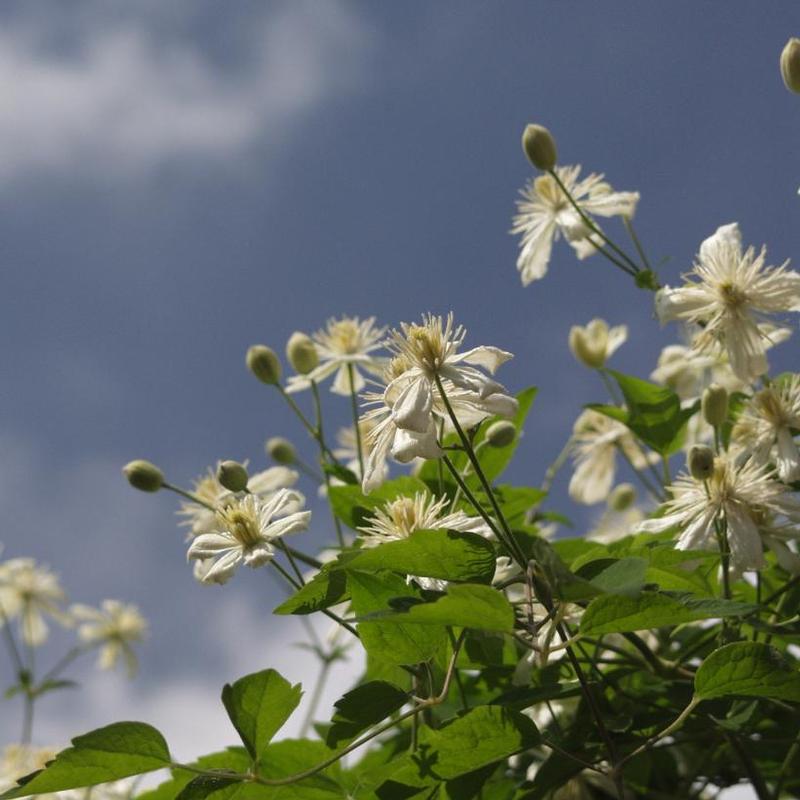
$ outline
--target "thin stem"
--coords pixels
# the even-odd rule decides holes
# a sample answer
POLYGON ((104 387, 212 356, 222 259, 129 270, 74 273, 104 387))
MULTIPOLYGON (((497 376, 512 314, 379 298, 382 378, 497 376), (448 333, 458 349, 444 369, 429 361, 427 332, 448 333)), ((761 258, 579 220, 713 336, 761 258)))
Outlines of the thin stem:
POLYGON ((314 687, 313 693, 309 703, 308 709, 300 730, 300 738, 305 737, 312 723, 315 714, 323 693, 325 684, 333 662, 330 658, 324 658, 321 667, 319 675, 314 687))
POLYGON ((359 476, 362 480, 364 476, 364 469, 362 445, 357 399, 355 388, 354 369, 353 364, 349 362, 347 366, 350 390, 352 414, 359 468, 359 476))
POLYGON ((457 469, 447 455, 443 455, 441 459, 455 479, 459 487, 469 502, 490 528, 495 535, 502 541, 502 536, 499 532, 495 523, 472 493, 468 486, 466 485, 457 469))
POLYGON ((304 586, 306 582, 302 574, 297 565, 292 553, 289 549, 285 542, 279 539, 275 542, 286 556, 301 586, 304 586))
POLYGON ((626 265, 621 267, 629 274, 635 274, 640 271, 638 265, 620 248, 606 236, 594 222, 584 211, 574 199, 555 170, 548 170, 549 174, 553 177, 559 187, 582 220, 592 232, 596 235, 622 259, 626 265))
POLYGON ((561 748, 561 747, 543 737, 542 736, 541 743, 556 753, 565 757, 579 764, 584 768, 595 772, 599 774, 606 775, 607 773, 602 769, 561 748))
POLYGON ((495 515, 503 529, 506 539, 504 543, 523 569, 527 570, 527 559, 517 543, 500 508, 490 485, 474 452, 472 444, 463 430, 451 405, 443 386, 439 374, 434 375, 437 388, 453 425, 471 464, 473 469, 485 492, 495 515))
MULTIPOLYGON (((311 381, 312 391, 314 402, 316 425, 313 434, 319 445, 321 461, 324 461, 324 457, 326 453, 330 453, 333 463, 338 463, 333 455, 328 449, 324 439, 322 409, 318 386, 315 381, 311 381)), ((345 542, 340 522, 331 505, 331 515, 333 519, 338 543, 340 548, 344 548, 345 542)), ((330 493, 330 477, 323 464, 323 475, 327 492, 330 493)))
POLYGON ((619 443, 615 443, 616 448, 620 454, 640 481, 648 493, 659 503, 663 502, 664 499, 659 492, 649 481, 643 473, 637 470, 631 459, 619 443))
MULTIPOLYGON (((319 419, 316 427, 309 421, 292 397, 280 384, 274 384, 276 388, 300 421, 309 434, 318 444, 323 454, 328 457, 333 464, 337 464, 338 460, 326 445, 323 438, 321 429, 319 425, 319 419)), ((315 381, 311 381, 312 392, 315 394, 315 403, 319 408, 319 399, 317 386, 315 381)))
MULTIPOLYGON (((458 688, 461 701, 462 709, 466 711, 470 710, 470 706, 466 694, 461 677, 457 669, 455 671, 455 677, 458 688)), ((447 630, 451 643, 451 645, 455 651, 457 645, 457 641, 451 627, 448 626, 447 630)))
POLYGON ((670 735, 681 727, 697 705, 701 702, 701 698, 694 696, 686 707, 673 722, 661 731, 650 738, 643 744, 621 759, 616 768, 618 769, 634 758, 650 749, 660 740, 670 735))
POLYGON ((22 659, 11 629, 10 620, 1 603, 0 605, 0 627, 2 627, 3 633, 11 659, 19 676, 24 672, 24 667, 22 659))
POLYGON ((633 227, 632 218, 623 215, 622 219, 628 233, 640 258, 646 269, 652 270, 651 264, 642 245, 640 240, 633 227))
POLYGON ((22 728, 21 736, 20 740, 21 744, 26 746, 31 743, 32 736, 34 709, 34 697, 29 689, 24 693, 24 704, 22 728))
POLYGON ((550 489, 558 472, 567 460, 572 449, 574 440, 570 437, 556 458, 547 469, 545 473, 541 488, 545 492, 549 492, 550 489))
POLYGON ((798 734, 788 751, 781 765, 774 789, 774 796, 775 800, 779 800, 782 788, 786 778, 790 771, 793 762, 800 751, 800 732, 798 734))
POLYGON ((183 497, 212 511, 215 511, 214 506, 201 499, 201 498, 194 494, 181 488, 166 482, 163 483, 163 488, 167 489, 183 497))
POLYGON ((747 750, 735 735, 727 731, 723 730, 723 734, 733 750, 739 758, 757 796, 758 800, 772 800, 772 797, 762 776, 747 750))
POLYGON ((78 657, 84 653, 88 652, 89 648, 79 646, 75 646, 68 651, 38 682, 38 686, 41 686, 47 682, 55 679, 70 664, 78 657))

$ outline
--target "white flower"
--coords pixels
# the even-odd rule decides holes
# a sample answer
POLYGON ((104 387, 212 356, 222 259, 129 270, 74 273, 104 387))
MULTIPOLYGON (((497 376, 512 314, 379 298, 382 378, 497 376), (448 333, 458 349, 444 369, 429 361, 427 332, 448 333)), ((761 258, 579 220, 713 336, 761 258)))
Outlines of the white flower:
POLYGON ((121 656, 124 658, 129 676, 136 672, 137 662, 131 643, 141 641, 147 630, 147 623, 136 606, 122 603, 116 600, 103 600, 100 610, 80 603, 73 605, 70 610, 73 617, 79 622, 78 635, 83 642, 100 646, 98 662, 99 668, 109 670, 115 667, 121 656))
POLYGON ((800 310, 800 274, 786 269, 786 263, 778 268, 764 266, 766 252, 764 248, 757 254, 752 246, 742 253, 741 238, 737 223, 721 227, 702 243, 693 271, 685 276, 687 283, 679 288, 664 287, 656 294, 656 311, 662 323, 673 320, 683 320, 700 324, 704 327, 693 343, 693 348, 702 353, 710 353, 717 344, 726 350, 733 371, 742 380, 749 383, 768 371, 764 340, 765 335, 758 325, 764 314, 800 310))
MULTIPOLYGON (((492 536, 492 532, 484 520, 478 517, 469 517, 461 510, 447 513, 444 508, 448 501, 446 497, 438 499, 423 492, 417 492, 413 498, 401 496, 374 510, 370 523, 357 529, 365 535, 361 541, 364 548, 371 548, 387 542, 407 539, 412 533, 422 530, 451 530, 476 533, 488 538, 492 536)), ((443 589, 448 582, 438 579, 424 577, 408 576, 418 582, 425 589, 443 589)))
POLYGON ((800 479, 800 452, 794 438, 794 431, 800 429, 800 376, 795 374, 785 380, 771 384, 754 395, 739 415, 733 431, 733 438, 737 447, 741 447, 760 463, 768 463, 772 457, 773 447, 776 451, 775 460, 779 479, 788 483, 800 479))
MULTIPOLYGON (((22 744, 7 744, 0 755, 0 794, 16 786, 18 779, 26 776, 33 772, 44 768, 46 764, 56 756, 57 750, 53 748, 40 748, 22 744)), ((58 794, 48 794, 43 797, 58 797, 58 794)))
MULTIPOLYGON (((207 473, 194 481, 192 492, 202 502, 182 501, 178 514, 186 518, 181 524, 188 526, 190 539, 204 533, 210 532, 216 529, 216 509, 236 496, 221 485, 217 479, 215 470, 208 468, 207 473)), ((247 491, 266 499, 280 489, 289 488, 297 482, 299 473, 284 466, 275 466, 249 476, 247 491)), ((296 510, 302 507, 304 501, 301 494, 296 493, 300 501, 296 510)))
MULTIPOLYGON (((581 259, 593 254, 597 249, 590 231, 552 176, 542 175, 531 181, 521 191, 522 199, 517 201, 518 214, 513 219, 512 234, 522 234, 517 265, 524 286, 545 276, 550 258, 553 241, 563 234, 581 259)), ((593 173, 579 181, 580 166, 556 167, 555 172, 586 216, 597 215, 608 217, 620 215, 630 217, 634 215, 639 196, 638 192, 614 192, 601 175, 593 173)))
MULTIPOLYGON (((333 454, 337 458, 345 461, 345 466, 361 479, 363 478, 360 467, 361 461, 366 465, 369 460, 374 445, 371 435, 376 423, 371 417, 362 417, 358 423, 358 438, 356 434, 355 426, 351 425, 347 427, 340 428, 336 436, 339 447, 333 450, 333 454), (359 439, 361 458, 359 460, 359 439)), ((376 480, 383 482, 388 475, 388 467, 385 457, 375 465, 376 474, 376 480)), ((338 480, 331 477, 331 483, 335 484, 338 480)))
POLYGON ((586 539, 604 544, 610 544, 620 540, 631 534, 637 527, 644 517, 643 512, 636 505, 624 510, 618 511, 609 507, 605 510, 596 525, 586 535, 586 539))
POLYGON ((188 559, 215 559, 200 580, 205 583, 225 583, 242 563, 254 568, 267 564, 275 554, 274 541, 282 536, 304 530, 308 527, 311 511, 294 511, 299 501, 299 495, 292 490, 281 489, 266 501, 255 495, 245 495, 218 509, 216 515, 216 530, 196 537, 190 545, 187 555, 188 559))
POLYGON ((569 347, 574 357, 586 366, 596 369, 604 366, 607 360, 627 339, 627 326, 621 325, 610 328, 604 319, 594 318, 585 326, 572 326, 569 335, 569 347))
POLYGON ((715 521, 725 524, 731 557, 731 566, 736 573, 764 567, 763 544, 773 549, 780 560, 787 550, 785 540, 798 537, 798 530, 789 523, 800 523, 800 502, 793 498, 785 486, 774 479, 769 468, 752 460, 739 465, 732 456, 725 455, 715 458, 713 473, 707 481, 701 482, 686 474, 681 474, 670 487, 671 499, 664 505, 665 513, 662 517, 645 521, 638 526, 637 531, 658 533, 677 525, 681 530, 676 546, 680 550, 717 549, 715 521))
POLYGON ((354 390, 357 394, 365 387, 365 381, 359 370, 360 368, 373 375, 380 375, 386 362, 385 358, 376 357, 373 353, 381 347, 385 328, 376 327, 374 316, 366 319, 343 317, 339 319, 330 318, 325 328, 312 335, 321 363, 307 374, 291 376, 287 383, 287 392, 294 393, 311 387, 312 381, 319 383, 335 373, 331 391, 341 395, 349 395, 351 391, 349 372, 352 366, 354 390))
POLYGON ((38 565, 30 558, 16 558, 0 564, 0 606, 4 610, 0 620, 1 626, 4 618, 10 619, 19 617, 23 641, 32 646, 38 646, 46 640, 48 631, 45 615, 68 627, 71 623, 70 617, 59 607, 66 598, 56 575, 46 568, 38 565))
POLYGON ((569 485, 569 496, 577 502, 589 505, 605 500, 610 492, 615 476, 617 454, 620 449, 638 471, 644 469, 648 462, 656 463, 658 457, 652 453, 646 456, 626 426, 621 423, 593 410, 585 410, 574 423, 572 440, 575 469, 569 485))

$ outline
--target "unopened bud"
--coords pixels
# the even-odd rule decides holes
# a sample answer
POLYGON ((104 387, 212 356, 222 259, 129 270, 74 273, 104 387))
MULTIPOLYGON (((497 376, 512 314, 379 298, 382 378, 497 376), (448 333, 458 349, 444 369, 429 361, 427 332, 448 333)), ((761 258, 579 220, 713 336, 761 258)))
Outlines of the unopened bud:
POLYGON ((540 125, 528 124, 525 129, 522 136, 522 145, 524 153, 532 164, 537 168, 543 171, 550 171, 555 167, 557 160, 556 144, 549 130, 540 125))
POLYGON ((705 481, 713 474, 714 468, 714 453, 707 445, 694 445, 690 450, 688 455, 687 462, 690 473, 692 477, 699 481, 705 481))
POLYGON ((702 397, 702 413, 704 418, 707 423, 715 427, 722 425, 727 420, 729 399, 727 390, 723 387, 716 384, 711 384, 704 391, 702 397))
POLYGON ((627 326, 617 326, 610 329, 604 319, 595 318, 585 326, 573 326, 570 330, 568 341, 571 352, 576 359, 585 366, 594 369, 602 368, 606 361, 627 338, 627 326))
POLYGON ((784 83, 789 90, 796 93, 800 93, 800 39, 792 37, 786 44, 781 54, 780 61, 780 68, 784 83))
POLYGON ((636 500, 637 494, 635 487, 629 483, 621 483, 612 490, 608 497, 607 504, 610 509, 617 512, 622 512, 627 510, 633 505, 636 500))
POLYGON ((249 477, 246 468, 238 462, 231 460, 226 460, 219 463, 216 474, 218 482, 226 489, 232 492, 240 492, 246 490, 249 477))
POLYGON ((296 452, 294 447, 290 441, 282 437, 272 437, 266 443, 265 448, 267 453, 276 463, 286 465, 293 464, 296 459, 296 452))
POLYGON ((279 383, 281 377, 282 371, 279 359, 275 352, 269 347, 262 345, 253 345, 248 350, 246 356, 246 363, 249 370, 261 381, 266 384, 275 384, 279 383))
POLYGON ((150 462, 145 460, 134 460, 125 465, 122 471, 129 483, 136 489, 146 492, 157 492, 164 484, 164 476, 160 469, 150 462))
POLYGON ((319 357, 313 340, 306 334, 298 331, 292 334, 287 343, 286 348, 286 355, 289 362, 295 371, 299 374, 307 374, 313 370, 319 363, 319 357))
POLYGON ((501 420, 490 425, 486 430, 485 438, 487 442, 491 447, 502 448, 512 443, 516 436, 516 429, 513 423, 505 420, 501 420))

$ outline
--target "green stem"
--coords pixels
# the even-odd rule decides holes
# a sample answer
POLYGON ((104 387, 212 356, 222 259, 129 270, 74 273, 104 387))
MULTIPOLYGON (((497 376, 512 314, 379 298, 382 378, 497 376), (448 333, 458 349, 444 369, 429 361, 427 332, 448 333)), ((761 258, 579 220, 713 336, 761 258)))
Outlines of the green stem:
MULTIPOLYGON (((311 437, 317 442, 323 454, 328 457, 333 464, 337 464, 338 460, 324 442, 318 419, 316 427, 309 421, 291 396, 280 384, 274 384, 276 388, 295 414, 311 437)), ((311 381, 312 392, 315 394, 315 404, 319 409, 319 397, 316 381, 311 381)))
MULTIPOLYGON (((324 439, 322 409, 318 386, 315 381, 311 381, 312 391, 314 402, 316 425, 314 429, 314 436, 318 443, 320 448, 321 461, 324 461, 324 457, 326 453, 330 453, 333 463, 338 463, 333 455, 328 449, 324 439)), ((340 548, 345 548, 345 541, 340 522, 331 505, 331 514, 334 524, 338 543, 340 548)), ((330 493, 330 477, 323 464, 323 475, 327 492, 330 493)))
POLYGON ((779 800, 782 788, 786 778, 789 774, 790 769, 800 750, 800 732, 789 749, 781 765, 776 782, 774 792, 774 796, 775 800, 779 800))
POLYGON ((651 270, 652 272, 652 267, 640 240, 633 227, 632 219, 627 216, 623 216, 622 219, 628 233, 640 258, 646 269, 651 270))
POLYGON ((325 684, 333 662, 330 658, 325 658, 322 663, 319 675, 314 687, 313 693, 309 703, 308 709, 300 730, 300 738, 305 737, 313 721, 315 714, 323 693, 325 684))
POLYGON ((361 434, 359 424, 359 417, 357 399, 355 388, 354 370, 352 362, 347 364, 350 389, 351 403, 351 407, 358 459, 359 469, 359 478, 363 480, 364 476, 364 469, 362 445, 361 434))

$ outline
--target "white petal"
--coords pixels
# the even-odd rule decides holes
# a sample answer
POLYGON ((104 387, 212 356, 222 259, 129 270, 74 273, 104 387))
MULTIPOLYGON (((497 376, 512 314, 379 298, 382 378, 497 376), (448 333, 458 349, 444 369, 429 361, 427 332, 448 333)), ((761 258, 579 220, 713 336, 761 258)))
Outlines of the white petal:
POLYGON ((640 196, 638 192, 611 192, 592 194, 580 201, 580 205, 583 209, 591 214, 607 217, 621 215, 628 217, 634 216, 640 196))
POLYGON ((699 259, 701 263, 708 263, 717 259, 726 257, 732 248, 739 252, 741 251, 741 235, 737 223, 732 223, 726 225, 720 226, 713 235, 702 242, 699 251, 699 259))
POLYGON ((267 530, 267 535, 269 539, 275 539, 279 537, 306 530, 309 524, 312 511, 298 512, 272 523, 267 530))
POLYGON ((253 569, 267 564, 274 556, 274 549, 268 542, 261 542, 248 549, 243 558, 245 564, 253 569))
POLYGON ((202 578, 202 583, 215 583, 222 584, 228 581, 235 572, 242 560, 242 554, 240 549, 232 549, 215 560, 208 570, 202 578))
POLYGON ((570 481, 568 492, 571 498, 577 502, 589 505, 605 500, 609 493, 613 482, 615 470, 615 454, 612 447, 602 447, 580 461, 570 481))
POLYGON ((434 431, 422 434, 412 431, 398 429, 391 450, 391 456, 401 463, 408 463, 415 458, 434 459, 442 456, 442 450, 439 448, 434 431))
POLYGON ((194 539, 189 548, 187 554, 187 559, 199 559, 211 557, 228 550, 238 548, 239 546, 235 539, 227 533, 209 533, 201 535, 194 539))
POLYGON ((727 522, 727 537, 731 554, 731 561, 735 568, 741 571, 752 569, 762 569, 765 564, 761 539, 758 528, 745 509, 740 508, 739 503, 730 502, 725 504, 725 510, 727 522))
POLYGON ((606 349, 606 358, 608 358, 627 340, 628 330, 626 325, 620 325, 609 328, 606 349))
POLYGON ((534 281, 543 278, 546 273, 551 254, 553 241, 556 231, 555 222, 549 219, 545 219, 527 232, 523 237, 521 244, 521 251, 517 260, 517 268, 521 275, 521 280, 525 287, 534 281))
POLYGON ((790 430, 786 426, 781 426, 778 432, 777 441, 777 468, 780 479, 784 482, 789 483, 800 479, 800 452, 796 443, 793 438, 790 430))
POLYGON ((464 352, 451 359, 451 363, 456 363, 462 361, 487 370, 492 374, 503 364, 513 358, 513 354, 498 348, 490 346, 480 346, 464 352))
POLYGON ((398 428, 420 433, 426 433, 431 423, 432 394, 430 382, 425 377, 420 376, 407 385, 400 394, 392 409, 392 419, 398 428))

